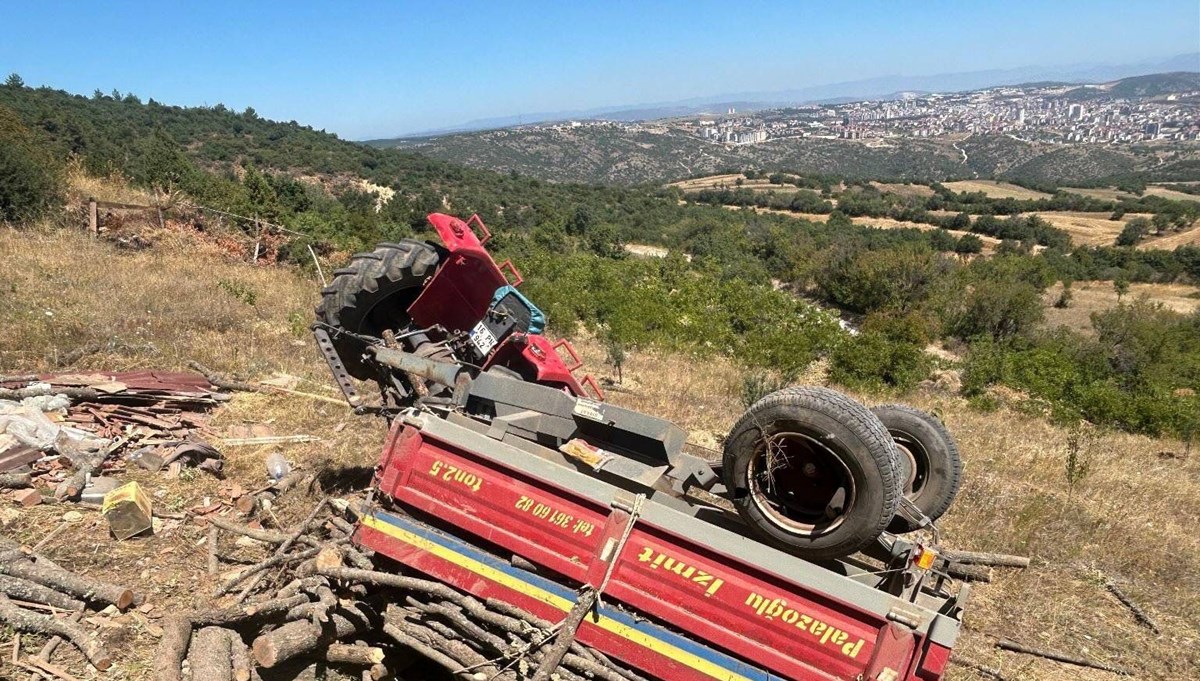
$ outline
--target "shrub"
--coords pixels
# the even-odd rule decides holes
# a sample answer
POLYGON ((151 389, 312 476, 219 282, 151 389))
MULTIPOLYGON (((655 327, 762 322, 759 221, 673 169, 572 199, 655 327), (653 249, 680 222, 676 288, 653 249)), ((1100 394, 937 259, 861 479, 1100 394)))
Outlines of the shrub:
POLYGON ((832 260, 817 274, 817 285, 823 296, 831 302, 854 311, 866 313, 886 309, 908 310, 922 304, 945 278, 954 265, 940 254, 921 248, 908 247, 887 250, 850 252, 832 260))
POLYGON ((14 113, 0 106, 0 221, 22 221, 38 217, 62 202, 61 188, 61 169, 35 145, 34 137, 19 121, 14 113))
POLYGON ((838 346, 830 356, 830 380, 840 384, 857 389, 908 391, 930 375, 931 361, 924 351, 923 346, 892 338, 878 331, 867 331, 853 339, 838 346))

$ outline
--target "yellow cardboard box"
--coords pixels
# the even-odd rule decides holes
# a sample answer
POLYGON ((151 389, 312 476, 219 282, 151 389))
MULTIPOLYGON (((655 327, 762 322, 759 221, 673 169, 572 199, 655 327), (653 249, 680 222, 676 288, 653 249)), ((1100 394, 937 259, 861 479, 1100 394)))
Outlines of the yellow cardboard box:
POLYGON ((150 500, 137 482, 131 482, 114 489, 105 495, 100 512, 106 519, 115 538, 121 540, 137 535, 152 528, 152 509, 150 500))

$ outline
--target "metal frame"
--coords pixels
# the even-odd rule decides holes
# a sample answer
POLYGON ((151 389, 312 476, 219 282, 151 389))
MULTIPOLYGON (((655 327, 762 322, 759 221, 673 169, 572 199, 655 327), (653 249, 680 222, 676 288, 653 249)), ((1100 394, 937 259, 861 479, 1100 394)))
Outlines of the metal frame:
MULTIPOLYGON (((707 520, 709 516, 670 494, 653 492, 642 508, 631 543, 648 561, 653 551, 665 557, 653 559, 690 575, 696 569, 720 576, 725 588, 715 599, 679 584, 660 583, 669 572, 626 557, 615 571, 610 593, 616 599, 789 679, 849 678, 858 673, 865 679, 937 679, 959 631, 958 600, 910 585, 902 598, 879 589, 895 582, 870 575, 866 565, 843 560, 826 567, 795 558, 707 520), (794 622, 801 610, 810 613, 822 631, 839 632, 836 640, 850 640, 848 652, 828 649, 829 632, 820 645, 782 623, 790 616, 794 622)), ((452 420, 410 411, 395 423, 381 467, 380 490, 408 509, 440 519, 458 531, 513 552, 570 581, 589 581, 588 565, 597 541, 526 517, 511 508, 517 494, 563 510, 551 518, 589 518, 603 534, 605 522, 599 512, 628 491, 569 467, 573 460, 531 443, 489 436, 486 425, 458 416, 452 420), (454 478, 444 476, 453 467, 454 478)), ((368 533, 368 547, 390 553, 382 537, 368 533)), ((634 654, 614 643, 613 656, 634 654)), ((474 583, 465 578, 461 585, 469 590, 474 583)))

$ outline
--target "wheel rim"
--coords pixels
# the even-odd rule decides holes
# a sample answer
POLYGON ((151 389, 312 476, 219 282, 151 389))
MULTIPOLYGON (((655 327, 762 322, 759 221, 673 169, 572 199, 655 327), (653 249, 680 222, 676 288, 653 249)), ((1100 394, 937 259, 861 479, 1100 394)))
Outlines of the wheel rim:
POLYGON ((853 477, 842 456, 815 438, 800 432, 782 432, 765 437, 747 466, 747 478, 752 503, 772 525, 791 534, 812 537, 829 533, 840 526, 853 508, 856 495, 853 477))
POLYGON ((902 467, 907 475, 902 476, 904 494, 911 499, 918 497, 925 488, 929 477, 929 455, 916 437, 901 431, 890 431, 899 453, 903 460, 902 467))

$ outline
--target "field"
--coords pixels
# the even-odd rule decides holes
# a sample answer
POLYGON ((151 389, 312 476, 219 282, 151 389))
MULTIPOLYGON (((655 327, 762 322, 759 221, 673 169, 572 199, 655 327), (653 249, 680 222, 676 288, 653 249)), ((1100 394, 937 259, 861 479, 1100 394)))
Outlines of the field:
POLYGON ((1178 232, 1173 232, 1161 237, 1151 237, 1139 243, 1137 247, 1141 249, 1173 249, 1179 246, 1188 245, 1196 245, 1200 244, 1200 224, 1195 224, 1191 228, 1178 232))
POLYGON ((1037 212, 1037 216, 1047 221, 1053 226, 1064 230, 1069 234, 1075 244, 1088 245, 1112 245, 1124 226, 1125 222, 1140 215, 1131 214, 1120 220, 1109 220, 1109 214, 1101 213, 1071 212, 1037 212))
POLYGON ((1062 187, 1061 189, 1064 191, 1102 200, 1107 201, 1112 201, 1134 197, 1133 194, 1110 187, 1102 188, 1086 188, 1062 187))
MULTIPOLYGON (((940 228, 929 224, 898 220, 882 217, 857 216, 850 219, 854 224, 873 227, 881 229, 915 229, 923 231, 928 231, 940 228)), ((830 216, 826 214, 818 214, 806 213, 755 207, 755 212, 776 214, 816 222, 827 222, 830 216)), ((985 235, 976 235, 983 243, 984 253, 991 253, 1000 244, 1001 240, 985 235)), ((943 230, 957 237, 964 236, 970 232, 956 230, 943 230)), ((740 208, 729 206, 734 211, 740 208)))
MULTIPOLYGON (((1039 417, 1004 406, 994 413, 974 411, 955 395, 931 388, 905 397, 906 402, 940 413, 960 442, 966 464, 963 492, 941 526, 947 547, 1027 554, 1034 562, 1028 571, 998 571, 995 582, 974 587, 958 655, 1000 669, 1007 679, 1108 681, 1112 675, 995 651, 993 643, 1002 637, 1132 668, 1142 679, 1195 679, 1200 671, 1200 459, 1175 442, 1086 429, 1076 456, 1086 467, 1070 486, 1066 474, 1071 435, 1039 417), (1159 637, 1142 628, 1102 585, 1113 578, 1164 628, 1159 637)), ((332 396, 337 394, 305 328, 321 284, 310 275, 280 267, 253 267, 183 232, 150 233, 153 249, 134 253, 74 233, 0 231, 0 251, 5 254, 5 292, 0 309, 7 326, 0 340, 0 375, 60 369, 184 369, 193 358, 226 373, 255 380, 281 371, 300 378, 302 390, 332 396), (119 341, 66 367, 55 359, 88 343, 119 341), (251 300, 230 294, 233 290, 254 292, 251 300)), ((84 508, 85 521, 67 527, 44 548, 52 560, 85 573, 126 576, 149 594, 152 617, 207 602, 215 580, 204 571, 203 529, 189 522, 171 523, 154 537, 114 543, 95 512, 84 508)), ((298 397, 240 393, 216 414, 214 430, 245 423, 270 423, 277 433, 313 433, 323 441, 289 447, 284 453, 294 464, 316 470, 327 490, 344 491, 364 483, 384 434, 383 424, 339 406, 298 397)), ((623 391, 610 393, 612 401, 681 422, 697 442, 715 446, 741 410, 738 397, 744 370, 730 361, 633 350, 625 366, 623 391)), ((168 510, 181 511, 216 497, 218 482, 207 475, 172 482, 152 473, 130 473, 168 510)), ((126 630, 110 679, 147 679, 155 638, 145 627, 126 630)), ((63 507, 44 505, 4 515, 0 533, 32 544, 59 525, 63 507)), ((262 482, 264 449, 228 449, 229 477, 249 488, 262 482)), ((578 343, 591 370, 612 379, 601 345, 581 336, 578 343)), ((282 521, 296 521, 318 497, 294 494, 276 507, 282 521)), ((947 678, 956 681, 983 679, 974 672, 953 665, 947 678)), ((66 646, 58 659, 70 670, 84 669, 66 646)), ((825 381, 818 364, 800 379, 813 384, 825 381)), ((0 629, 0 649, 11 647, 11 633, 0 629)), ((1092 293, 1078 284, 1081 311, 1092 293)), ((14 678, 5 654, 0 678, 14 678)), ((21 645, 36 646, 38 638, 26 635, 21 645)))
POLYGON ((1151 185, 1146 189, 1145 193, 1149 195, 1158 196, 1169 199, 1187 201, 1200 202, 1200 196, 1170 189, 1165 187, 1151 185))
POLYGON ((966 180, 942 183, 947 187, 957 192, 982 192, 990 198, 1012 198, 1024 200, 1032 199, 1049 198, 1049 194, 1030 189, 1017 185, 1003 182, 987 180, 966 180))
POLYGON ((731 189, 748 189, 757 192, 774 192, 781 195, 788 194, 794 194, 798 189, 792 185, 771 184, 766 178, 748 179, 741 173, 729 174, 708 176, 671 183, 667 186, 677 187, 684 191, 698 191, 704 189, 726 188, 731 189))
MULTIPOLYGON (((1074 282, 1072 289, 1072 303, 1067 309, 1053 308, 1053 302, 1057 300, 1062 290, 1061 283, 1052 286, 1045 294, 1046 312, 1045 325, 1049 327, 1065 326, 1077 331, 1090 332, 1092 328, 1090 317, 1091 313, 1111 308, 1118 304, 1118 296, 1112 282, 1074 282)), ((1181 284, 1163 284, 1131 283, 1129 292, 1122 298, 1126 301, 1143 298, 1172 310, 1186 314, 1200 310, 1200 288, 1181 284)))

